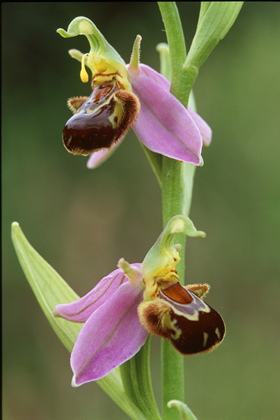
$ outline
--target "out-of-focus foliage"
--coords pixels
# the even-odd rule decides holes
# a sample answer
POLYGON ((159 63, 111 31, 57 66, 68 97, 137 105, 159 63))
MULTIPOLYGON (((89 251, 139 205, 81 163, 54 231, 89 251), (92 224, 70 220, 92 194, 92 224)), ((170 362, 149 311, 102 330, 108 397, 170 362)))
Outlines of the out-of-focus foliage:
MULTIPOLYGON (((121 420, 125 417, 96 384, 89 384, 77 389, 70 388, 71 374, 68 354, 54 334, 40 310, 17 261, 10 238, 10 224, 17 220, 31 243, 80 295, 87 292, 102 277, 114 269, 120 256, 131 262, 140 262, 161 231, 161 196, 156 180, 132 131, 110 160, 94 171, 86 170, 86 158, 72 156, 64 150, 61 139, 61 131, 70 114, 66 106, 67 97, 89 94, 89 85, 83 85, 79 78, 79 64, 69 57, 67 51, 72 48, 88 51, 85 38, 63 39, 55 32, 58 27, 67 28, 70 21, 79 14, 89 17, 127 62, 135 36, 142 35, 142 61, 160 70, 156 45, 166 39, 156 2, 78 2, 2 3, 2 97, 3 301, 4 419, 9 420, 106 419, 114 412, 115 420, 121 420)), ((213 144, 203 153, 205 165, 197 170, 191 217, 197 227, 208 233, 205 240, 188 239, 186 282, 208 282, 212 287, 207 301, 223 314, 227 325, 227 335, 223 344, 213 353, 186 358, 186 402, 201 420, 275 420, 279 415, 279 305, 280 283, 279 256, 280 203, 279 186, 280 129, 279 125, 280 69, 280 6, 279 2, 246 2, 233 28, 202 67, 194 88, 199 112, 213 128, 213 144)), ((198 3, 180 2, 178 6, 189 46, 198 15, 198 3)), ((156 393, 160 400, 159 341, 153 337, 153 374, 156 393)))

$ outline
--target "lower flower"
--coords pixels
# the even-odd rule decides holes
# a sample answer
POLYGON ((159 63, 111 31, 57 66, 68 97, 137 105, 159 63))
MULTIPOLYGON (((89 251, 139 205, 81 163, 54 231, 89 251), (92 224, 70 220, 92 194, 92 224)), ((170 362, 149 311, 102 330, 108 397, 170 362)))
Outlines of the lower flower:
POLYGON ((71 356, 71 366, 74 373, 73 382, 74 387, 99 379, 105 376, 115 368, 134 356, 144 344, 149 333, 169 339, 172 345, 181 353, 187 355, 210 351, 219 345, 224 338, 225 328, 223 321, 219 313, 202 301, 209 289, 208 284, 181 286, 177 272, 175 268, 180 259, 178 251, 179 246, 174 244, 174 237, 176 233, 183 232, 190 236, 204 236, 204 233, 196 230, 191 222, 182 216, 177 216, 169 222, 157 241, 146 256, 142 264, 136 263, 130 265, 122 259, 118 262, 120 267, 105 277, 87 294, 75 302, 57 305, 54 314, 70 321, 85 323, 74 346, 71 356))

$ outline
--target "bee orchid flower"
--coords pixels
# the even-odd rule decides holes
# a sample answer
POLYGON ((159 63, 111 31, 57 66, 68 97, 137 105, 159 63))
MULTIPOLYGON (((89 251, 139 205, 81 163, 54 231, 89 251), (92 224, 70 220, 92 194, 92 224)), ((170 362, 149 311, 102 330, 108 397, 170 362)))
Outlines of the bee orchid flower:
POLYGON ((210 351, 220 344, 225 334, 225 328, 222 318, 217 312, 202 300, 210 288, 207 284, 197 284, 184 287, 180 285, 176 267, 179 261, 179 246, 174 243, 176 233, 182 232, 190 236, 204 236, 203 232, 197 231, 191 221, 182 216, 176 216, 170 220, 166 227, 154 245, 147 254, 142 264, 138 263, 130 264, 123 259, 119 261, 117 269, 104 278, 87 294, 75 302, 57 305, 54 314, 70 321, 84 323, 73 349, 71 356, 71 366, 74 374, 72 384, 76 386, 102 378, 114 369, 134 356, 144 344, 149 333, 169 339, 171 343, 180 353, 187 355, 210 351))
POLYGON ((91 155, 87 167, 93 168, 99 165, 108 158, 124 138, 128 130, 132 128, 141 142, 152 151, 176 160, 188 162, 198 165, 202 165, 202 145, 210 143, 212 134, 211 129, 205 121, 190 108, 186 109, 170 92, 170 81, 147 65, 139 63, 139 53, 141 37, 137 36, 134 45, 130 64, 126 65, 124 61, 91 21, 84 17, 78 17, 71 22, 67 31, 58 28, 58 33, 64 37, 72 37, 82 34, 86 36, 90 44, 90 53, 84 54, 76 50, 69 50, 71 56, 81 62, 81 68, 80 77, 83 82, 88 82, 89 78, 86 67, 92 72, 91 87, 92 91, 89 97, 75 97, 68 100, 68 105, 74 114, 67 122, 63 130, 63 144, 70 153, 81 155, 91 155))

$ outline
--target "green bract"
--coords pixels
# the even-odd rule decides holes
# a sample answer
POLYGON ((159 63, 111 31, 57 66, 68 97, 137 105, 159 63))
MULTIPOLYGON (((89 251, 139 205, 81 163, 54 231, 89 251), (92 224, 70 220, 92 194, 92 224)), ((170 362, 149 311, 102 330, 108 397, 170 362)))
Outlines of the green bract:
POLYGON ((172 400, 167 403, 168 408, 175 407, 178 411, 182 420, 197 420, 197 418, 186 404, 180 401, 176 400, 172 400))
POLYGON ((199 68, 204 62, 218 43, 224 38, 234 23, 243 5, 243 2, 202 2, 199 19, 196 32, 186 59, 185 67, 192 66, 199 68))

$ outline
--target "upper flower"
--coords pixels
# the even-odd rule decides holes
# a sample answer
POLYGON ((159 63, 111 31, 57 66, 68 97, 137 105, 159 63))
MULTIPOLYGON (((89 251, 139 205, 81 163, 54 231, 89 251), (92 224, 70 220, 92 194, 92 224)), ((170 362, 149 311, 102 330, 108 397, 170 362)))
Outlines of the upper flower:
POLYGON ((184 354, 192 354, 209 351, 217 346, 223 339, 225 332, 223 320, 219 314, 202 300, 209 290, 209 286, 205 284, 197 284, 184 287, 180 285, 176 267, 180 259, 178 251, 179 246, 174 243, 176 233, 182 232, 190 236, 204 236, 204 233, 195 229, 191 221, 180 215, 171 219, 155 244, 147 254, 142 264, 136 263, 131 265, 122 259, 118 262, 119 268, 105 277, 86 295, 73 303, 57 305, 54 314, 70 321, 85 323, 77 339, 71 355, 71 366, 74 373, 73 384, 77 386, 87 382, 102 378, 115 368, 134 356, 144 344, 149 332, 168 339, 178 351, 184 354))
POLYGON ((189 162, 199 166, 202 162, 201 152, 203 142, 208 145, 211 140, 211 130, 204 120, 190 108, 186 109, 170 92, 170 82, 164 77, 148 66, 143 64, 139 64, 139 51, 141 36, 137 37, 134 45, 131 62, 128 66, 88 18, 78 17, 71 22, 67 31, 59 28, 58 32, 64 37, 72 37, 81 34, 86 36, 90 44, 90 53, 84 54, 76 50, 70 50, 70 55, 81 62, 81 71, 80 76, 83 83, 88 81, 87 67, 92 73, 91 82, 92 94, 88 97, 77 97, 69 99, 68 105, 74 114, 65 125, 63 132, 63 141, 67 150, 74 154, 91 155, 87 166, 91 168, 96 167, 112 153, 131 127, 146 147, 153 151, 177 160, 189 162))

